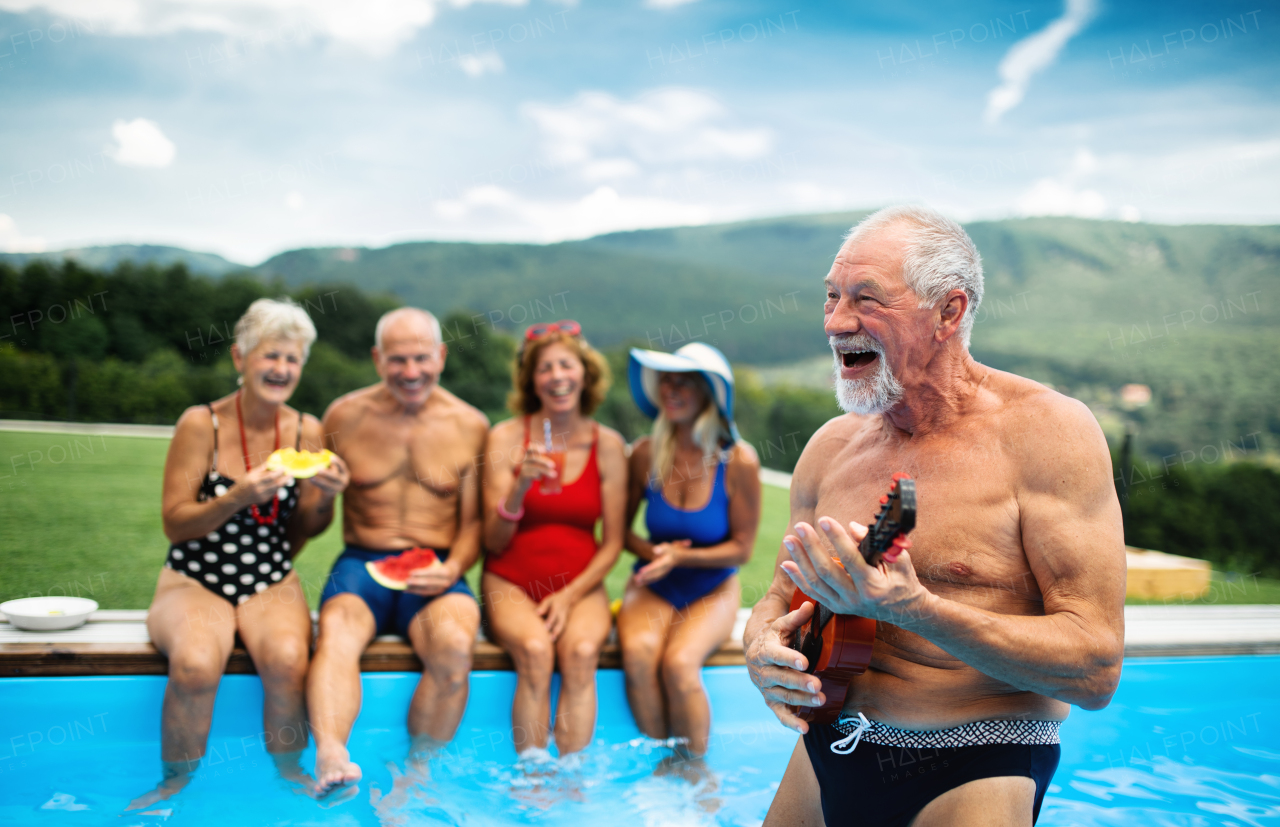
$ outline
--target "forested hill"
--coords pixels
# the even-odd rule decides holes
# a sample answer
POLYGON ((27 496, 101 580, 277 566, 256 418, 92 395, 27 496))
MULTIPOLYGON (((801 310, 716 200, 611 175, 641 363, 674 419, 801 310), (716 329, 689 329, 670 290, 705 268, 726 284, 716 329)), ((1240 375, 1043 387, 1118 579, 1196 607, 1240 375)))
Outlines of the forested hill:
MULTIPOLYGON (((820 331, 821 281, 847 229, 861 212, 784 218, 705 227, 636 231, 553 245, 410 243, 383 248, 315 248, 285 252, 258 266, 257 271, 293 284, 350 282, 434 309, 469 307, 487 311, 501 323, 521 325, 519 305, 538 310, 556 296, 557 310, 580 319, 593 337, 605 344, 626 339, 673 338, 672 327, 716 341, 737 361, 775 364, 826 350, 820 331), (777 310, 783 296, 789 312, 777 310)), ((1170 226, 1057 218, 974 222, 967 226, 985 259, 988 296, 974 348, 1064 356, 1132 355, 1142 339, 1167 330, 1167 338, 1205 328, 1259 331, 1276 325, 1277 305, 1268 299, 1280 279, 1280 226, 1170 226)))
POLYGON ((603 347, 631 340, 666 349, 697 337, 717 345, 734 361, 786 361, 810 356, 826 347, 821 328, 821 290, 797 287, 765 274, 600 249, 576 243, 543 246, 427 242, 403 244, 376 250, 340 248, 291 251, 270 259, 257 269, 265 277, 282 279, 291 286, 320 282, 356 284, 367 290, 392 293, 407 302, 439 312, 465 307, 480 315, 476 324, 510 329, 568 317, 580 320, 589 339, 603 347))
POLYGON ((199 252, 171 246, 120 244, 81 247, 41 253, 0 253, 0 260, 18 268, 30 261, 42 260, 55 263, 65 260, 72 260, 87 268, 110 270, 125 262, 139 266, 151 264, 162 268, 181 263, 192 273, 215 276, 246 269, 243 265, 228 260, 214 253, 199 252))
MULTIPOLYGON (((973 222, 967 225, 985 260, 986 294, 972 342, 980 361, 1046 382, 1087 402, 1113 438, 1128 424, 1139 432, 1143 452, 1160 456, 1259 436, 1261 446, 1280 437, 1280 323, 1280 226, 1169 226, 1062 218, 973 222), (1148 404, 1120 400, 1119 389, 1128 384, 1148 385, 1153 396, 1148 404)), ((695 338, 718 345, 735 363, 771 367, 770 378, 795 384, 824 382, 826 345, 821 329, 822 279, 848 228, 866 213, 838 213, 609 234, 582 241, 548 245, 417 242, 381 248, 307 248, 282 253, 243 274, 296 291, 314 285, 349 285, 443 313, 466 309, 476 328, 516 331, 533 322, 575 317, 593 341, 606 348, 635 342, 669 350, 695 338)), ((204 311, 199 307, 181 309, 182 318, 204 311)))

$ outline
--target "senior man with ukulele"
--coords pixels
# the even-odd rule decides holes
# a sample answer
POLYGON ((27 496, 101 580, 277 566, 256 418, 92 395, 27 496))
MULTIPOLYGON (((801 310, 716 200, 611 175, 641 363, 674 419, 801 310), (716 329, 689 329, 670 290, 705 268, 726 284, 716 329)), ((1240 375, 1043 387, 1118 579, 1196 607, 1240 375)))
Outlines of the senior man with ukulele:
POLYGON ((812 437, 796 467, 791 490, 791 532, 783 541, 776 578, 753 612, 743 637, 751 677, 780 721, 801 734, 765 824, 1015 827, 1034 823, 1059 757, 1058 728, 1073 704, 1093 711, 1105 707, 1118 685, 1122 661, 1125 560, 1121 519, 1105 437, 1086 406, 1034 382, 977 364, 968 352, 969 336, 983 289, 980 255, 962 227, 931 210, 898 206, 872 214, 851 231, 826 279, 825 328, 835 355, 837 397, 846 414, 830 421, 812 437), (788 611, 796 587, 836 613, 878 620, 869 667, 851 682, 840 717, 832 724, 806 721, 826 700, 820 681, 795 647, 796 632, 812 617, 813 603, 788 611), (918 511, 909 549, 870 567, 857 548, 896 471, 914 477, 918 511))

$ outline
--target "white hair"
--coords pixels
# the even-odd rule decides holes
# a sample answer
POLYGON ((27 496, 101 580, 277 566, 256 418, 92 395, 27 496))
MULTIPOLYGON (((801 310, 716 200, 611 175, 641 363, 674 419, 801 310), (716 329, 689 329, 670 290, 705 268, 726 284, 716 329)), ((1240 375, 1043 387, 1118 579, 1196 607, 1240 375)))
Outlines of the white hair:
POLYGON ((279 340, 299 343, 302 347, 304 363, 309 356, 310 348, 317 336, 315 327, 307 312, 298 304, 286 296, 279 299, 262 298, 254 301, 238 321, 235 328, 235 341, 242 356, 246 357, 264 341, 279 340))
POLYGON ((868 216, 849 231, 845 238, 846 246, 880 230, 903 225, 908 239, 903 253, 902 276, 919 300, 919 308, 935 308, 951 290, 962 289, 969 298, 967 310, 958 327, 963 346, 967 349, 976 315, 984 293, 984 287, 981 257, 972 240, 960 225, 935 210, 920 206, 901 205, 884 208, 868 216))
POLYGON ((375 328, 375 343, 380 350, 383 348, 384 334, 389 324, 402 315, 418 315, 427 321, 431 329, 436 344, 440 344, 444 340, 441 325, 436 316, 428 311, 413 307, 402 307, 386 312, 378 321, 375 328))

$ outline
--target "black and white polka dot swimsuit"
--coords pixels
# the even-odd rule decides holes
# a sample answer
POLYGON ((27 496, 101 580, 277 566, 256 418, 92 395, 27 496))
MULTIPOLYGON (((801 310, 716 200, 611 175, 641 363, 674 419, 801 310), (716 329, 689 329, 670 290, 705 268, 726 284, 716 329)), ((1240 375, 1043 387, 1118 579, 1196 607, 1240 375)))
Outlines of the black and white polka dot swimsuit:
MULTIPOLYGON (((292 569, 290 544, 286 537, 286 528, 300 498, 298 481, 291 478, 286 486, 279 489, 279 511, 274 524, 258 525, 249 506, 238 512, 219 528, 200 538, 171 544, 165 565, 200 582, 209 590, 234 603, 243 603, 254 594, 281 580, 292 569)), ((217 473, 218 457, 218 417, 208 405, 212 417, 214 437, 213 466, 202 482, 197 499, 202 502, 224 495, 236 482, 217 473)), ((300 446, 302 424, 300 415, 296 448, 300 446)), ((270 505, 258 507, 260 513, 270 513, 270 505)))

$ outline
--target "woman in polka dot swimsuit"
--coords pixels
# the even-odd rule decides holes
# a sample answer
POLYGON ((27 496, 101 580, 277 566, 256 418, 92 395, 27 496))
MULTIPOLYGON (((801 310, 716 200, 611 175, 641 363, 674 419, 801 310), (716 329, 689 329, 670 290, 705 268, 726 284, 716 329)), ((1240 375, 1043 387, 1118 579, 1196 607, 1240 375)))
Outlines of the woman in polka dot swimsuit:
POLYGON ((231 353, 242 382, 239 391, 209 405, 189 408, 178 421, 166 461, 162 510, 165 533, 172 542, 146 622, 152 642, 169 660, 169 676, 162 709, 162 780, 157 788, 135 800, 133 807, 146 807, 184 787, 204 754, 218 683, 238 637, 252 658, 264 686, 263 741, 284 776, 306 783, 297 758, 307 743, 304 693, 311 638, 311 621, 305 595, 291 561, 307 539, 323 531, 331 522, 335 497, 348 483, 348 471, 340 458, 313 478, 300 481, 264 466, 270 452, 285 445, 319 451, 323 443, 320 422, 285 405, 295 388, 316 332, 304 310, 291 302, 264 299, 254 302, 238 323, 231 353))
MULTIPOLYGON (((282 487, 278 488, 273 498, 276 519, 263 524, 262 509, 255 511, 254 506, 246 507, 221 526, 203 537, 171 545, 165 566, 202 581, 210 590, 221 594, 238 605, 283 579, 292 568, 291 544, 285 530, 298 503, 300 487, 295 480, 286 476, 282 487)), ((218 473, 218 419, 211 406, 207 406, 212 420, 214 447, 212 467, 202 482, 197 497, 198 503, 225 496, 235 483, 218 473)), ((300 448, 303 426, 300 414, 295 446, 300 448)))

